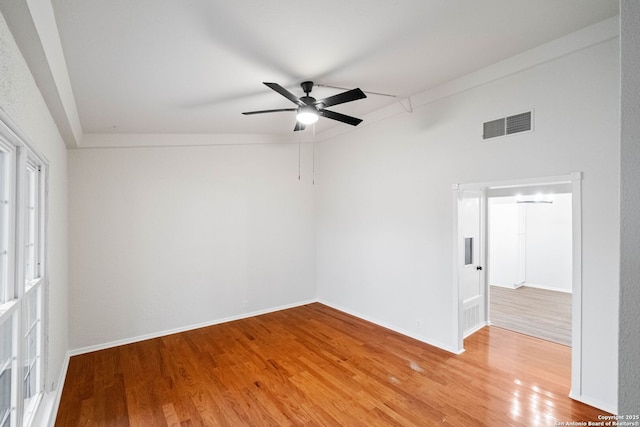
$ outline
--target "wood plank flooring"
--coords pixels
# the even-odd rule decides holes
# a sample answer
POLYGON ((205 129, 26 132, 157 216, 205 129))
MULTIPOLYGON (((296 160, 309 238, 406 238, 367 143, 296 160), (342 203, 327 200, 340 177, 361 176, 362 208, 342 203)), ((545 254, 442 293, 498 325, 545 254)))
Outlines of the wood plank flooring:
POLYGON ((460 426, 487 425, 552 425, 556 422, 596 420, 601 411, 569 399, 570 351, 567 347, 497 328, 485 328, 465 340, 466 352, 457 356, 319 304, 312 304, 291 309, 73 357, 70 362, 55 426, 298 426, 425 426, 446 424, 460 426))
POLYGON ((554 342, 569 346, 571 345, 572 305, 572 294, 524 286, 516 289, 512 289, 496 286, 490 286, 490 319, 493 325, 554 342))

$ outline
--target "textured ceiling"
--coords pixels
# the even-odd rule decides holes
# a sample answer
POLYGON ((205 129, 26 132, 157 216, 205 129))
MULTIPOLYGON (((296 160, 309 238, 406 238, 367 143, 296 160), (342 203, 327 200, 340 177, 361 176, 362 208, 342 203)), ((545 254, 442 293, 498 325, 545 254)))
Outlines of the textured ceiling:
MULTIPOLYGON (((289 101, 262 85, 263 81, 277 82, 298 95, 303 95, 298 84, 306 79, 321 84, 403 96, 409 96, 618 14, 618 0, 327 0, 320 2, 301 0, 134 0, 52 0, 74 93, 84 133, 291 133, 295 122, 293 113, 243 116, 242 111, 293 107, 289 101)), ((331 108, 346 114, 360 116, 397 101, 392 98, 372 94, 368 98, 331 108)), ((319 99, 341 91, 330 88, 316 88, 312 94, 319 99)), ((322 118, 317 125, 318 132, 333 126, 349 126, 322 118)))

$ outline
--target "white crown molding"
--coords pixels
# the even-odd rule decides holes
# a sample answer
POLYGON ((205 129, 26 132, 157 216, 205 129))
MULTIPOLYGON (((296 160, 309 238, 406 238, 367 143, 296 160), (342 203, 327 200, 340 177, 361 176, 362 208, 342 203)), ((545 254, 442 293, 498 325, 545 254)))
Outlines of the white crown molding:
MULTIPOLYGON (((613 17, 511 57, 481 69, 414 95, 409 98, 414 110, 448 97, 489 83, 588 48, 593 46, 619 37, 619 17, 613 17)), ((399 102, 362 116, 363 121, 357 128, 365 127, 401 114, 411 114, 399 102)), ((327 140, 348 133, 358 129, 342 126, 337 126, 318 133, 315 138, 317 142, 327 140)))

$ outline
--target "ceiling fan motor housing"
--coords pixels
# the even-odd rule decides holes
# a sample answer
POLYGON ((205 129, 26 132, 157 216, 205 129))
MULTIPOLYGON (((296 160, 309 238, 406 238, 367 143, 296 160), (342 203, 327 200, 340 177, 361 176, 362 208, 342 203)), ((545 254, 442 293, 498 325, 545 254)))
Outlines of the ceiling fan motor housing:
POLYGON ((316 101, 317 100, 313 97, 309 96, 304 96, 299 99, 302 101, 302 102, 308 105, 313 105, 316 101))
POLYGON ((301 83, 301 87, 304 93, 308 95, 312 90, 313 86, 313 82, 311 81, 305 81, 301 83))

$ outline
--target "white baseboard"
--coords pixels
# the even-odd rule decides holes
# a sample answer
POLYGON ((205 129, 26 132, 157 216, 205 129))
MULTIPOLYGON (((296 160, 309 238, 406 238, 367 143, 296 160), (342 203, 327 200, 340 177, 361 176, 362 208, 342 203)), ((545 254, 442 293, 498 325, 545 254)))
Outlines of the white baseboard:
POLYGON ((528 287, 559 292, 568 293, 572 293, 571 289, 562 288, 558 288, 549 286, 535 284, 527 283, 519 283, 521 284, 506 285, 494 284, 489 285, 491 286, 504 288, 511 289, 518 289, 524 286, 528 287))
POLYGON ((47 426, 52 427, 54 426, 60 403, 66 377, 69 365, 71 355, 69 351, 68 351, 65 356, 60 374, 54 391, 54 395, 51 410, 48 419, 47 426))
POLYGON ((587 396, 583 396, 574 394, 572 389, 569 395, 570 398, 593 407, 597 408, 615 415, 617 414, 617 409, 614 404, 607 403, 591 398, 587 396))
POLYGON ((217 319, 210 321, 185 326, 133 337, 70 350, 68 354, 73 356, 111 348, 169 335, 224 323, 270 313, 301 306, 316 302, 318 300, 312 299, 275 307, 217 319))
POLYGON ((463 338, 465 338, 465 339, 471 335, 477 332, 486 326, 492 325, 491 324, 491 323, 486 321, 478 324, 477 326, 465 333, 463 338))
POLYGON ((531 288, 535 288, 540 289, 553 291, 567 293, 572 293, 572 289, 562 288, 558 288, 549 286, 534 284, 528 283, 524 283, 523 285, 531 288))
POLYGON ((490 286, 505 288, 510 289, 517 289, 525 285, 523 284, 525 283, 520 283, 518 284, 503 285, 501 284, 490 284, 490 286))
POLYGON ((361 314, 337 305, 328 302, 320 299, 317 302, 345 313, 364 320, 414 339, 454 354, 458 355, 464 352, 464 349, 458 350, 445 344, 430 340, 408 331, 398 328, 383 321, 367 316, 361 314))
MULTIPOLYGON (((68 351, 65 363, 64 373, 66 374, 69 358, 74 356, 134 343, 150 339, 157 338, 169 335, 224 323, 279 311, 301 306, 317 302, 351 315, 378 325, 422 342, 444 350, 454 354, 461 354, 465 349, 459 350, 439 342, 427 339, 424 337, 389 324, 380 320, 366 316, 323 300, 316 299, 312 299, 280 306, 241 314, 190 325, 114 341, 73 349, 68 351)), ((62 383, 65 377, 62 377, 62 383)))
POLYGON ((32 426, 40 426, 53 427, 55 423, 58 410, 69 364, 70 357, 70 353, 67 351, 57 381, 54 386, 54 389, 44 394, 40 403, 36 414, 33 419, 32 426))

